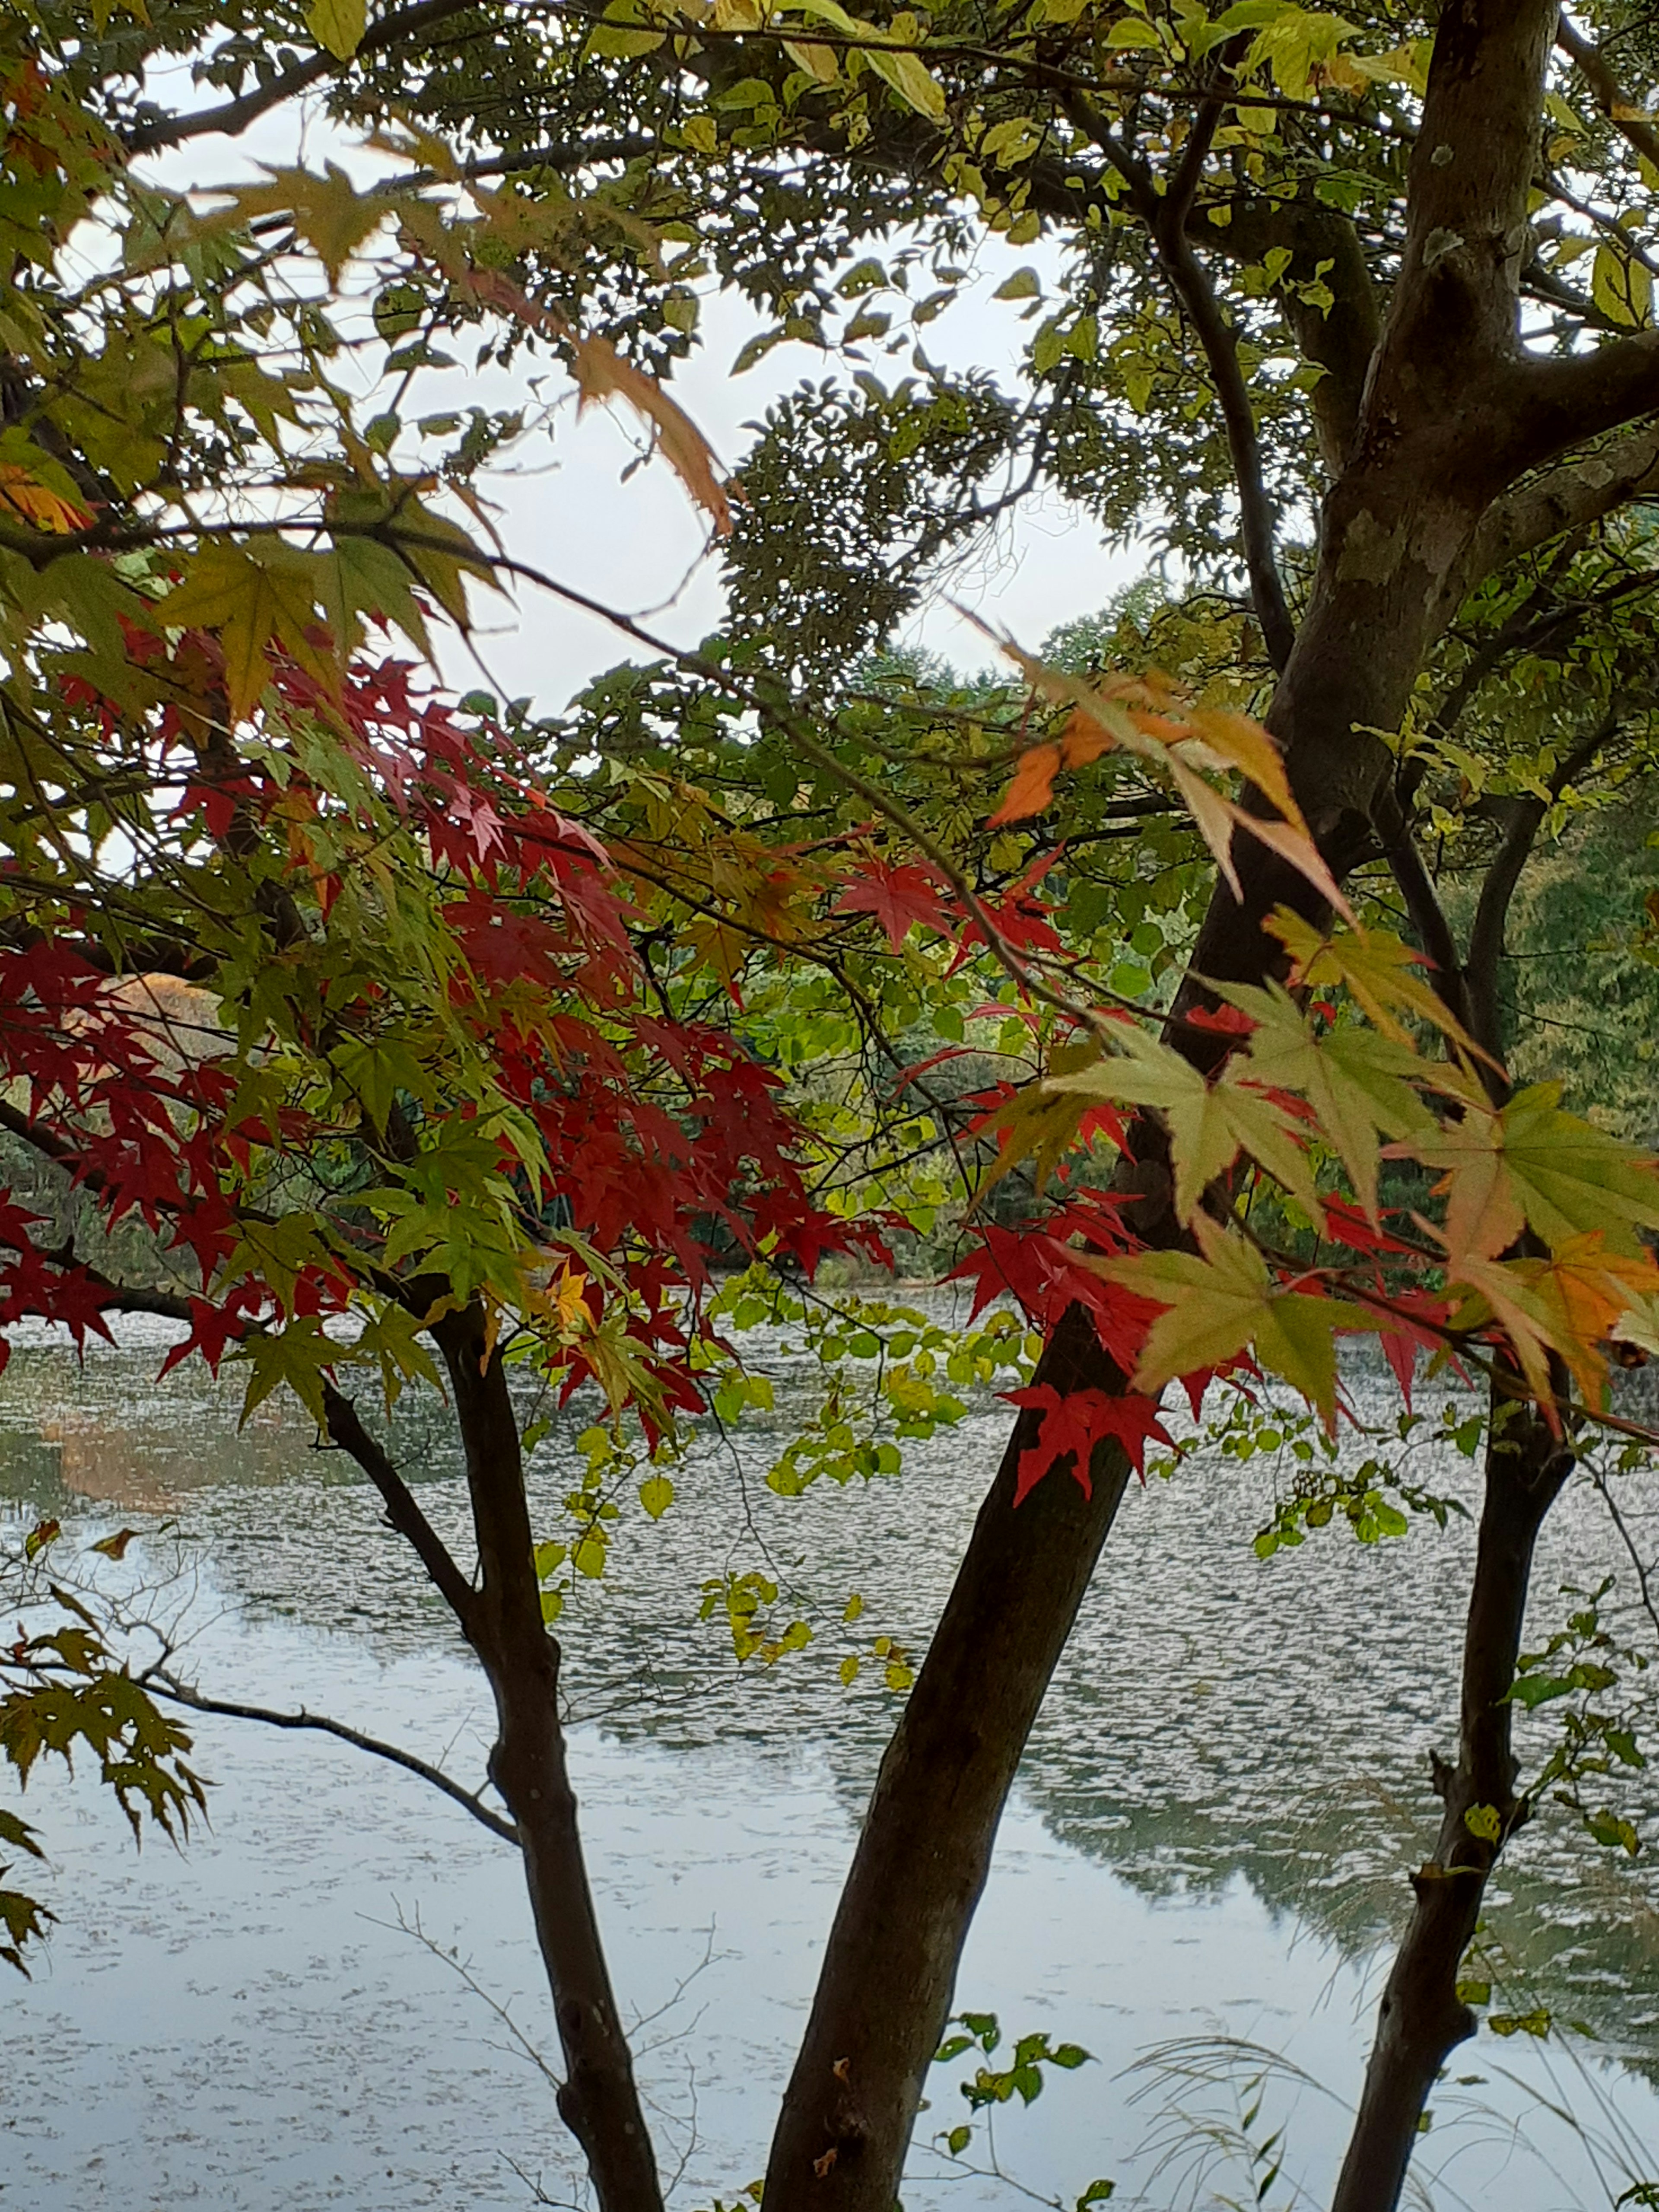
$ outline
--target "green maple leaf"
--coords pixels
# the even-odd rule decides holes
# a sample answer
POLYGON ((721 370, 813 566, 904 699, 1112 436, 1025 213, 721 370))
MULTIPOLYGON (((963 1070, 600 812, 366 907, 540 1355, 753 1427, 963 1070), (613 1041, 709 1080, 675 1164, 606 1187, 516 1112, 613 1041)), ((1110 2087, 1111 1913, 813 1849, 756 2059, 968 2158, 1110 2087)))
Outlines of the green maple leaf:
POLYGON ((1079 1071, 1050 1079, 1044 1087, 1048 1091, 1097 1097, 1161 1110, 1169 1129, 1175 1173, 1175 1205, 1182 1223, 1191 1221, 1209 1184, 1230 1167, 1243 1149, 1291 1191, 1310 1217, 1318 1218, 1318 1197, 1311 1170, 1289 1115, 1258 1091, 1241 1086, 1230 1072, 1211 1084, 1181 1055, 1138 1029, 1124 1026, 1117 1051, 1079 1071))
MULTIPOLYGON (((250 218, 266 214, 291 215, 295 232, 309 244, 325 264, 331 285, 337 285, 346 262, 395 210, 388 197, 359 192, 346 172, 331 161, 321 175, 303 168, 267 169, 267 181, 236 191, 230 208, 208 219, 213 223, 241 228, 250 218)), ((342 14, 349 12, 353 0, 318 0, 318 8, 342 14)))
POLYGON ((320 1425, 325 1422, 324 1383, 326 1375, 349 1353, 327 1338, 315 1316, 301 1316, 290 1321, 281 1331, 252 1334, 233 1356, 251 1365, 239 1427, 245 1425, 258 1406, 286 1382, 320 1425))
POLYGON ((1632 1257, 1640 1252, 1638 1229, 1659 1230, 1659 1171, 1644 1153, 1559 1107, 1561 1086, 1554 1082, 1528 1086, 1496 1115, 1471 1105, 1460 1122, 1444 1127, 1431 1142, 1414 1142, 1406 1148, 1425 1164, 1446 1170, 1439 1193, 1447 1198, 1444 1236, 1454 1256, 1490 1257, 1509 1248, 1525 1223, 1556 1253, 1582 1235, 1601 1231, 1608 1251, 1632 1257))
POLYGON ((1341 1158, 1359 1202, 1375 1222, 1380 1136, 1432 1140, 1440 1127, 1412 1085, 1428 1072, 1412 1047, 1357 1025, 1340 1027, 1321 1037, 1284 988, 1275 983, 1266 988, 1217 986, 1220 994, 1256 1022, 1239 1075, 1267 1089, 1290 1091, 1305 1097, 1315 1111, 1320 1133, 1341 1158))
POLYGON ((152 618, 170 629, 199 628, 218 631, 223 653, 227 699, 232 720, 241 720, 252 712, 271 678, 269 647, 274 638, 298 665, 331 689, 338 690, 339 670, 331 655, 317 647, 309 635, 317 621, 316 596, 330 557, 306 552, 273 539, 255 546, 215 541, 206 545, 191 559, 180 582, 155 605, 152 618))
POLYGON ((1409 1015, 1437 1028, 1465 1051, 1484 1058, 1465 1029, 1420 975, 1423 956, 1394 935, 1380 930, 1337 931, 1325 937, 1288 908, 1279 907, 1266 924, 1295 960, 1301 982, 1313 988, 1344 984, 1377 1031, 1409 1049, 1412 1039, 1399 1016, 1409 1015))
POLYGON ((1132 1384, 1134 1389, 1153 1397, 1175 1376, 1225 1364, 1247 1348, 1317 1407, 1328 1425, 1334 1416, 1336 1332, 1375 1328, 1374 1316, 1350 1303, 1277 1288, 1260 1252, 1201 1212, 1192 1224, 1201 1253, 1155 1252, 1098 1264, 1100 1274, 1167 1307, 1149 1332, 1132 1384))

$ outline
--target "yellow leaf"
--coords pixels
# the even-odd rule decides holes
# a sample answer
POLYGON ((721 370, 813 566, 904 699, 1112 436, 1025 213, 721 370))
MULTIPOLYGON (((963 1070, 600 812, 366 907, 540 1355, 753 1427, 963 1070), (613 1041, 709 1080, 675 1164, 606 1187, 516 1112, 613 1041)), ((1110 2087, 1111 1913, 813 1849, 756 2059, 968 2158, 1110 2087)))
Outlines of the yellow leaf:
MULTIPOLYGON (((839 66, 836 50, 820 43, 785 40, 783 43, 785 52, 801 70, 823 84, 834 84, 839 78, 839 66)), ((712 145, 702 150, 713 151, 712 145)))
POLYGON ((1152 1326, 1133 1380, 1133 1388, 1154 1397, 1172 1377, 1224 1364, 1251 1346, 1260 1364, 1279 1375, 1319 1409, 1328 1425, 1334 1415, 1336 1331, 1375 1328, 1375 1319, 1363 1309, 1343 1302, 1275 1288, 1261 1255, 1245 1239, 1200 1212, 1192 1224, 1202 1255, 1170 1252, 1146 1254, 1127 1259, 1089 1261, 1095 1273, 1169 1309, 1152 1326))
POLYGON ((307 24, 320 46, 340 59, 348 59, 356 52, 367 26, 365 0, 313 0, 307 12, 307 24))
POLYGON ((623 356, 603 337, 591 337, 572 339, 575 374, 583 408, 597 399, 614 395, 623 398, 653 425, 662 451, 696 503, 710 515, 717 536, 729 536, 732 525, 728 496, 716 473, 713 452, 701 431, 659 383, 623 356))
POLYGON ((932 121, 940 121, 946 112, 946 101, 944 88, 915 52, 885 52, 878 46, 866 49, 870 65, 911 108, 932 121))
POLYGON ((322 579, 327 557, 310 555, 272 541, 257 547, 210 542, 192 558, 183 580, 154 606, 154 618, 169 629, 196 628, 219 631, 224 659, 227 703, 232 721, 245 720, 257 704, 272 675, 268 647, 275 635, 295 660, 319 680, 337 687, 340 674, 332 656, 312 641, 307 633, 317 620, 313 586, 322 579))
POLYGON ((1565 1363, 1588 1403, 1599 1406, 1607 1369, 1597 1343, 1621 1328, 1626 1316, 1636 1311, 1638 1328, 1644 1304, 1659 1291, 1659 1270, 1647 1255, 1634 1260, 1609 1253, 1599 1233, 1576 1238, 1550 1259, 1471 1260, 1455 1270, 1456 1282, 1480 1296, 1507 1334, 1526 1379, 1536 1395, 1547 1405, 1553 1392, 1548 1361, 1553 1352, 1565 1363))
MULTIPOLYGON (((1023 652, 1006 638, 996 641, 1039 693, 1075 708, 1059 747, 1065 765, 1080 765, 1117 744, 1147 761, 1172 781, 1236 897, 1243 896, 1231 855, 1234 835, 1242 832, 1265 843, 1312 884, 1326 901, 1351 921, 1354 918, 1296 805, 1276 744, 1268 732, 1240 714, 1183 707, 1165 678, 1112 678, 1092 686, 1023 652), (1279 812, 1279 819, 1268 819, 1239 805, 1205 780, 1203 769, 1238 769, 1279 812)), ((1012 789, 994 821, 1012 820, 1012 789)), ((1048 803, 1048 789, 1023 811, 1036 812, 1048 803)), ((1038 764, 1033 762, 1029 795, 1036 797, 1038 764)))
POLYGON ((1279 908, 1265 924, 1284 945, 1294 962, 1298 981, 1313 988, 1344 984, 1376 1028, 1397 1042, 1410 1046, 1410 1035, 1398 1017, 1407 1012, 1437 1028, 1468 1054, 1489 1060, 1444 1003, 1413 970, 1425 957, 1391 933, 1377 930, 1339 931, 1325 935, 1285 906, 1279 908))
POLYGON ((1659 1229, 1659 1170, 1648 1156, 1559 1108, 1559 1085, 1529 1085, 1498 1113, 1470 1099, 1460 1121, 1444 1127, 1431 1142, 1414 1142, 1407 1149, 1425 1164, 1446 1170, 1435 1193, 1448 1200, 1443 1234, 1452 1267, 1493 1257, 1515 1241, 1524 1222, 1555 1254, 1565 1251, 1585 1234, 1601 1234, 1609 1252, 1637 1259, 1642 1249, 1636 1231, 1659 1229))
MULTIPOLYGON (((980 1203, 1003 1176, 1027 1158, 1035 1159, 1034 1179, 1039 1191, 1076 1141, 1079 1127, 1088 1110, 1088 1098, 1066 1095, 1060 1081, 1027 1084, 1000 1105, 982 1126, 981 1133, 998 1135, 999 1156, 977 1194, 980 1203)), ((1098 1048, 1091 1041, 1056 1048, 1050 1055, 1050 1068, 1068 1076, 1098 1058, 1098 1048)))
POLYGON ((290 214, 296 233, 308 242, 325 264, 331 283, 337 283, 346 261, 394 211, 386 197, 358 192, 346 172, 330 161, 322 175, 301 168, 265 170, 269 181, 235 191, 231 207, 204 220, 204 228, 240 225, 258 214, 290 214))
POLYGON ((1313 1107, 1319 1133, 1343 1161, 1361 1206, 1374 1222, 1376 1218, 1378 1135, 1436 1139, 1440 1126, 1412 1085, 1426 1070, 1412 1049, 1358 1024, 1340 1026, 1321 1036, 1282 987, 1274 982, 1266 988, 1218 985, 1218 994, 1256 1022, 1237 1076, 1267 1089, 1297 1092, 1313 1107))
POLYGON ((15 463, 0 463, 0 511, 9 511, 40 530, 52 534, 70 534, 89 527, 94 520, 90 511, 47 487, 15 463))
POLYGON ((1632 257, 1621 255, 1607 242, 1597 244, 1593 264, 1592 295, 1595 304, 1610 320, 1626 328, 1639 328, 1651 319, 1652 278, 1647 268, 1632 257))
POLYGON ((651 1519, 659 1520, 672 1503, 675 1494, 675 1488, 672 1480, 659 1474, 648 1478, 641 1483, 638 1493, 641 1505, 651 1519))

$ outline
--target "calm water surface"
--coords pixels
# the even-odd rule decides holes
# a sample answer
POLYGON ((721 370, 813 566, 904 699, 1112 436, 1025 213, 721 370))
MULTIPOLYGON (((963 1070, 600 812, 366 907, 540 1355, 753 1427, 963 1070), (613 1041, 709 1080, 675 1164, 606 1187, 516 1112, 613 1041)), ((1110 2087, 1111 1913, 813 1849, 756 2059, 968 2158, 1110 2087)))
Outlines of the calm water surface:
MULTIPOLYGON (((1251 1553, 1272 1476, 1200 1458, 1171 1482, 1132 1490, 1028 1757, 960 1979, 960 2002, 1085 2045, 1097 2060, 999 2124, 996 2156, 1018 2182, 1069 2199, 1099 2174, 1149 2208, 1251 2202, 1270 2164, 1205 2162, 1251 2101, 1249 2043, 1278 2054, 1255 2138, 1286 2124, 1289 2156, 1267 2203, 1320 2203, 1338 2160, 1389 1935, 1435 1829, 1425 1750, 1451 1740, 1468 1527, 1368 1550, 1334 1531, 1262 1564, 1251 1553)), ((151 1840, 139 1855, 92 1784, 31 1784, 62 1922, 33 1984, 5 1988, 6 2066, 0 2072, 0 2210, 489 2211, 580 2195, 535 2052, 555 2047, 514 1856, 421 1783, 328 1741, 208 1720, 197 1735, 214 1821, 180 1856, 151 1840)), ((766 1429, 693 1453, 663 1522, 623 1521, 613 1567, 564 1620, 575 1776, 616 1978, 633 2015, 678 2207, 705 2207, 755 2177, 857 1820, 896 1709, 870 1668, 849 1692, 835 1671, 855 1633, 924 1646, 1008 1419, 989 1398, 954 1434, 910 1449, 902 1479, 786 1503, 765 1491, 766 1429), (866 1617, 768 1673, 734 1666, 728 1641, 695 1618, 702 1581, 757 1566, 835 1616, 856 1588, 866 1617)), ((79 1366, 60 1346, 21 1345, 0 1384, 0 1514, 58 1515, 76 1547, 122 1522, 142 1531, 115 1582, 161 1587, 152 1603, 190 1637, 187 1668, 216 1694, 325 1711, 477 1778, 488 1723, 479 1679, 366 1486, 294 1415, 264 1408, 239 1435, 236 1387, 218 1392, 196 1368, 155 1381, 164 1336, 136 1328, 79 1366)), ((1456 2053, 1419 2163, 1425 2203, 1578 2212, 1659 2173, 1659 1882, 1647 1867, 1593 1851, 1551 1814, 1520 1839, 1488 1915, 1523 1994, 1592 2033, 1480 2039, 1456 2053)), ((1557 1512, 1534 1586, 1540 1633, 1564 1612, 1560 1584, 1592 1585, 1626 1561, 1589 1492, 1557 1512)), ((459 1471, 441 1425, 416 1413, 398 1425, 397 1451, 433 1521, 462 1545, 459 1471)), ((953 2175, 924 2146, 905 2192, 910 2209, 1025 2203, 1003 2181, 953 2175)), ((571 1480, 573 1420, 543 1447, 532 1474, 544 1527, 571 1480)), ((926 2129, 964 2118, 956 2068, 940 2069, 926 2129)), ((1454 1455, 1419 1472, 1468 1497, 1470 1471, 1454 1455)), ((769 1346, 779 1380, 779 1439, 791 1406, 791 1362, 769 1346)))

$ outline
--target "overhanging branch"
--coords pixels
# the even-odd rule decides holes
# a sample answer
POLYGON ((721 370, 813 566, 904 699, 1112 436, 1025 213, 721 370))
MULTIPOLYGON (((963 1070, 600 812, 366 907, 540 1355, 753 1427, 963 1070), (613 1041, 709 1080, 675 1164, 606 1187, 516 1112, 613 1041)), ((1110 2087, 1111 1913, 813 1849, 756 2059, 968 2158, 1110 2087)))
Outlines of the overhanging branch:
POLYGON ((1241 510, 1241 533, 1253 603, 1268 658, 1280 674, 1288 663, 1296 636, 1275 556, 1276 522, 1263 473, 1261 447, 1247 382, 1238 356, 1237 335, 1221 305, 1213 283, 1188 235, 1187 220, 1202 159, 1221 115, 1221 101, 1212 92, 1194 120, 1193 133, 1199 144, 1199 161, 1194 164, 1191 143, 1167 194, 1159 195, 1150 168, 1122 143, 1092 104, 1078 94, 1061 97, 1060 105, 1075 128, 1091 142, 1127 186, 1131 201, 1147 231, 1163 270, 1201 346, 1223 416, 1241 510))
POLYGON ((483 1802, 481 1792, 471 1791, 441 1770, 396 1745, 372 1736, 331 1718, 301 1710, 294 1713, 207 1696, 180 1681, 169 1669, 155 1669, 145 1674, 145 1685, 155 1694, 197 1711, 258 1722, 280 1729, 323 1732, 419 1777, 452 1799, 495 1836, 518 1848, 520 1841, 516 1825, 483 1802))
POLYGON ((363 1426, 353 1404, 333 1384, 324 1380, 323 1391, 325 1430, 331 1441, 354 1459, 380 1495, 392 1526, 407 1540, 469 1638, 477 1610, 477 1593, 430 1524, 393 1463, 363 1426))
MULTIPOLYGON (((1564 533, 1592 525, 1634 499, 1659 494, 1659 423, 1649 423, 1590 453, 1572 454, 1518 485, 1489 508, 1476 529, 1465 557, 1458 598, 1464 600, 1487 576, 1564 533)), ((1656 379, 1659 381, 1659 358, 1656 358, 1656 379)), ((1652 403, 1659 410, 1659 392, 1652 403)))
POLYGON ((351 56, 343 58, 322 50, 251 92, 215 107, 165 118, 132 131, 125 140, 130 155, 155 152, 204 135, 237 136, 270 111, 329 77, 343 73, 360 61, 437 27, 448 18, 477 6, 477 0, 420 0, 418 4, 382 17, 369 26, 351 56))

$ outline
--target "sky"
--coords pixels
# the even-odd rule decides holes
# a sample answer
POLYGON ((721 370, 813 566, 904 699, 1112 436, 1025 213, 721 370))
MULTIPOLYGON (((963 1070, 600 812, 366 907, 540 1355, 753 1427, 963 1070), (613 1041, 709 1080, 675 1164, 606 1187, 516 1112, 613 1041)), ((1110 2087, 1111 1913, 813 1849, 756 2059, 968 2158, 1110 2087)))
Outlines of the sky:
MULTIPOLYGON (((724 600, 718 560, 702 517, 659 455, 639 467, 640 427, 623 408, 592 407, 581 415, 543 357, 541 404, 552 398, 551 435, 528 439, 487 484, 505 548, 515 557, 640 622, 673 646, 690 649, 720 623, 724 600)), ((994 654, 987 640, 951 608, 953 599, 1030 648, 1060 623, 1092 612, 1148 565, 1145 552, 1104 547, 1097 525, 1079 510, 1051 495, 1032 500, 924 601, 899 632, 900 642, 928 647, 961 668, 983 667, 994 654)), ((530 696, 539 712, 556 711, 591 678, 625 659, 649 656, 601 619, 526 586, 509 599, 478 593, 471 646, 453 636, 438 647, 443 676, 459 689, 488 688, 503 699, 530 696)), ((715 295, 702 298, 699 348, 673 376, 672 392, 727 469, 734 467, 767 405, 800 382, 844 372, 835 359, 801 342, 782 343, 740 377, 730 371, 745 341, 764 326, 743 301, 715 295)), ((362 182, 383 165, 344 142, 313 106, 309 113, 271 115, 236 142, 204 138, 143 162, 144 175, 177 191, 250 181, 258 165, 338 161, 362 182)), ((994 301, 994 289, 1023 262, 1051 280, 1058 260, 1042 243, 1018 250, 988 240, 957 301, 926 331, 930 359, 959 369, 978 364, 1010 387, 1026 334, 1016 304, 994 301)), ((537 406, 523 366, 508 371, 434 373, 421 404, 433 410, 537 406)), ((196 104, 180 70, 152 88, 168 104, 196 104)), ((891 384, 908 362, 876 359, 869 365, 891 384)))

